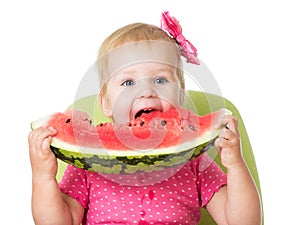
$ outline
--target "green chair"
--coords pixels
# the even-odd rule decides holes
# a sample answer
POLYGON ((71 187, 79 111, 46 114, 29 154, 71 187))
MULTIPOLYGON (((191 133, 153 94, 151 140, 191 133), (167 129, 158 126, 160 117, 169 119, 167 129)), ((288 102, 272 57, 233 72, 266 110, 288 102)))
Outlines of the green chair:
MULTIPOLYGON (((251 145, 246 131, 245 126, 239 113, 237 109, 231 102, 224 98, 220 96, 205 93, 196 91, 186 91, 187 100, 184 106, 190 109, 199 114, 199 115, 203 115, 221 108, 225 107, 233 112, 233 115, 237 117, 239 121, 239 130, 241 138, 243 156, 247 164, 257 186, 259 192, 262 200, 261 190, 258 173, 251 145)), ((92 95, 78 100, 72 105, 68 108, 73 108, 88 112, 95 123, 99 122, 108 121, 103 114, 100 109, 97 95, 92 95)), ((202 215, 200 225, 216 225, 216 224, 205 209, 202 208, 201 211, 202 215)), ((59 160, 59 169, 57 175, 57 179, 60 180, 66 165, 65 163, 59 160)), ((225 169, 220 162, 220 157, 214 155, 214 159, 220 166, 224 171, 225 169)))

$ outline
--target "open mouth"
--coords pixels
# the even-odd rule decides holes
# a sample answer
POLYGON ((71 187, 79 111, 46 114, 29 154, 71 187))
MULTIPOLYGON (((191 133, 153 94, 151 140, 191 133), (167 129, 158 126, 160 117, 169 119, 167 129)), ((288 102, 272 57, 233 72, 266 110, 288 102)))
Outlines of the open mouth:
POLYGON ((157 111, 154 109, 143 109, 141 110, 136 113, 134 118, 136 119, 144 114, 148 114, 154 111, 157 111))

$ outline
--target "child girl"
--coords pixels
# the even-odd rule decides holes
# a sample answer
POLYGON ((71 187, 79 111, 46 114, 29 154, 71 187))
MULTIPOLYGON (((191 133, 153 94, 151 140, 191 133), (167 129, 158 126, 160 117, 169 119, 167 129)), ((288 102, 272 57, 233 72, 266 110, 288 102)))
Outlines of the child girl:
MULTIPOLYGON (((51 127, 41 127, 29 133, 29 146, 32 169, 32 211, 34 220, 36 224, 161 224, 198 224, 201 218, 199 207, 205 207, 218 224, 249 224, 253 225, 261 223, 261 210, 258 192, 241 154, 240 138, 237 126, 238 121, 232 116, 226 116, 219 124, 219 128, 224 127, 215 144, 220 153, 222 164, 228 169, 226 174, 205 154, 187 163, 176 173, 160 182, 145 186, 121 185, 97 173, 87 171, 69 165, 60 183, 56 182, 57 161, 49 146, 52 138, 56 133, 55 129, 51 127)), ((180 54, 184 54, 190 62, 199 63, 192 53, 184 47, 187 43, 177 39, 158 27, 142 23, 134 23, 121 28, 110 35, 103 43, 99 52, 99 70, 102 87, 100 94, 100 105, 105 115, 112 118, 115 123, 124 123, 136 117, 142 112, 157 110, 166 111, 172 107, 182 105, 184 98, 184 81, 181 67, 180 54)))

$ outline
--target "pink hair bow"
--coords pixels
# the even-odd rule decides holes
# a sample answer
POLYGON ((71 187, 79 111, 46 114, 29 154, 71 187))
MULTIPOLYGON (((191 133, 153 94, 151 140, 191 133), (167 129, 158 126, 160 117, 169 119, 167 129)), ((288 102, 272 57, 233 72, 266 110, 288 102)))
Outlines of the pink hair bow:
POLYGON ((182 29, 178 21, 173 17, 171 17, 168 11, 166 11, 162 13, 161 24, 161 28, 169 33, 171 37, 175 39, 178 43, 180 45, 181 51, 181 55, 185 57, 187 61, 188 62, 199 65, 201 63, 200 62, 197 57, 197 50, 182 34, 182 29))

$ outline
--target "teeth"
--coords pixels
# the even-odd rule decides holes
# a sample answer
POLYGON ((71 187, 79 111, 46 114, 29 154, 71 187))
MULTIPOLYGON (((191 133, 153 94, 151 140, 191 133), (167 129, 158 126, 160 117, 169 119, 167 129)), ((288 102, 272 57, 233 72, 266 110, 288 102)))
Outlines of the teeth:
POLYGON ((140 111, 135 115, 135 119, 139 117, 144 113, 148 114, 149 113, 155 110, 151 109, 145 109, 140 111))

